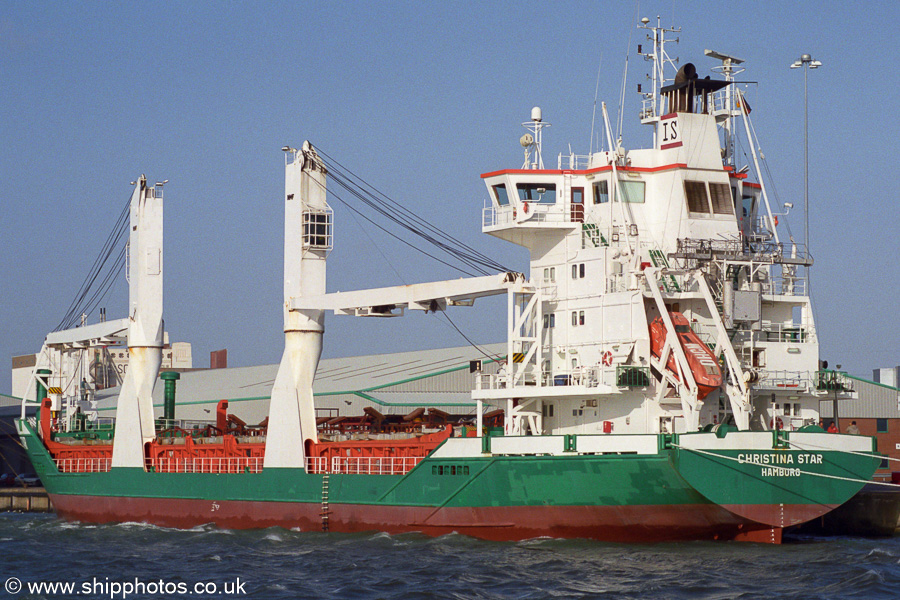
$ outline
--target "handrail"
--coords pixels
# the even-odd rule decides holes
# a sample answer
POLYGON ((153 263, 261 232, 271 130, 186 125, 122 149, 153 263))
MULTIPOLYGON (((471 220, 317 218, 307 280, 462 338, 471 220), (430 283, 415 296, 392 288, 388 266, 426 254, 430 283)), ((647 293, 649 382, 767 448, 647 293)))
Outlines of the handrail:
POLYGON ((109 472, 111 467, 111 457, 96 457, 80 458, 55 458, 56 467, 60 472, 69 473, 92 473, 109 472))
POLYGON ((158 473, 198 473, 231 474, 249 473, 254 474, 262 472, 264 457, 158 457, 146 459, 147 470, 152 470, 158 473))
POLYGON ((316 474, 382 475, 404 475, 410 471, 423 460, 423 457, 349 457, 336 456, 332 457, 308 457, 306 461, 306 469, 308 473, 316 474))

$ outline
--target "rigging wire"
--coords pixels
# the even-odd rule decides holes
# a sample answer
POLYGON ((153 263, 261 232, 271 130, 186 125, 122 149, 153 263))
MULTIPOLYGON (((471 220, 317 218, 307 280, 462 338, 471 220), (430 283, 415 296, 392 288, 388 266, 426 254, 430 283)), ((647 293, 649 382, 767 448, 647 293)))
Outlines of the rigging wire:
POLYGON ((74 298, 67 311, 53 331, 58 331, 70 328, 77 324, 82 314, 90 315, 99 304, 107 295, 117 280, 125 265, 126 246, 125 241, 128 230, 130 200, 130 196, 121 212, 74 298))
POLYGON ((465 275, 474 276, 470 271, 466 271, 427 252, 400 237, 387 229, 363 213, 354 206, 345 200, 333 190, 329 190, 329 196, 336 199, 344 206, 373 225, 398 241, 455 270, 465 275))
MULTIPOLYGON (((317 153, 328 161, 323 160, 333 180, 348 192, 378 214, 439 249, 465 265, 471 270, 487 275, 493 272, 505 272, 510 270, 505 266, 448 234, 417 215, 375 188, 365 180, 342 165, 322 150, 316 147, 317 153)), ((357 214, 363 215, 357 210, 357 214)))
MULTIPOLYGON (((388 196, 354 173, 318 147, 314 146, 330 177, 342 190, 382 217, 432 245, 462 264, 458 266, 428 252, 389 230, 332 189, 328 190, 329 195, 351 211, 351 215, 357 215, 400 242, 465 275, 489 275, 495 272, 510 272, 507 267, 439 229, 388 196)), ((476 350, 491 361, 503 362, 500 356, 492 356, 474 342, 453 322, 445 309, 442 314, 451 327, 476 350)))
POLYGON ((484 356, 490 360, 501 364, 504 360, 498 355, 492 356, 479 346, 476 344, 467 336, 461 330, 452 320, 445 310, 440 311, 449 323, 471 346, 477 350, 484 356))
MULTIPOLYGON (((593 156, 593 147, 595 139, 594 135, 597 103, 599 92, 599 84, 602 66, 602 53, 601 51, 598 67, 597 77, 595 87, 595 93, 593 105, 591 127, 591 131, 589 149, 589 157, 593 156)), ((598 144, 598 152, 602 145, 598 144)))
MULTIPOLYGON (((635 12, 632 26, 629 30, 628 43, 626 51, 625 63, 620 96, 619 108, 617 123, 616 139, 617 143, 621 142, 624 117, 624 107, 629 61, 633 30, 637 28, 638 17, 640 10, 640 5, 639 1, 635 3, 635 12)), ((614 151, 611 147, 610 151, 614 151)))

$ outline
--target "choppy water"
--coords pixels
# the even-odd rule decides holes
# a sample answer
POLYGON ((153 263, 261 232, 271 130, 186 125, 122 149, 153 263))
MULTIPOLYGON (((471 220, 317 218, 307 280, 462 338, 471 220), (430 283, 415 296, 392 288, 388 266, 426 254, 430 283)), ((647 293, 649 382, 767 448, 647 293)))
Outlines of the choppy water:
POLYGON ((202 527, 184 531, 134 524, 95 526, 64 523, 51 515, 0 514, 0 586, 16 576, 24 590, 3 597, 40 598, 236 598, 291 599, 299 598, 422 599, 664 598, 669 599, 799 598, 804 600, 841 598, 890 599, 900 597, 900 539, 826 538, 796 538, 781 546, 740 543, 679 543, 647 545, 624 545, 549 539, 512 543, 485 542, 453 534, 435 539, 415 535, 305 533, 280 529, 233 531, 202 527), (125 593, 124 584, 138 581, 175 586, 215 585, 218 593, 181 593, 145 588, 145 593, 125 593), (77 593, 28 593, 27 586, 39 582, 75 582, 77 593))

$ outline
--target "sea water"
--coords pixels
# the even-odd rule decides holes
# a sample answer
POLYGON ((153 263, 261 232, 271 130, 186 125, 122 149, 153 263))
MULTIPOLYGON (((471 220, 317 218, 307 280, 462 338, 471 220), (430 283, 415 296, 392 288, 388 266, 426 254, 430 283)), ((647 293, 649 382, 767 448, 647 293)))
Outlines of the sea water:
POLYGON ((252 531, 223 530, 205 526, 184 531, 137 524, 101 525, 69 524, 49 515, 2 513, 0 521, 0 598, 117 598, 402 599, 538 599, 550 598, 683 599, 786 598, 809 599, 892 599, 900 597, 900 539, 791 537, 783 545, 725 542, 702 542, 626 545, 574 540, 538 539, 515 543, 486 542, 459 535, 430 538, 420 535, 306 533, 276 528, 252 531))

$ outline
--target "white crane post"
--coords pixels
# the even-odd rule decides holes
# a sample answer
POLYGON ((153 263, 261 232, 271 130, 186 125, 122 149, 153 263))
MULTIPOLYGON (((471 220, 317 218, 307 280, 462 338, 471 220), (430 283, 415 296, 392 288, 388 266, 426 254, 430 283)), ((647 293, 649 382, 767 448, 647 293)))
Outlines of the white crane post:
POLYGON ((144 444, 156 436, 152 400, 152 395, 161 365, 164 327, 162 318, 163 296, 163 205, 162 183, 150 188, 147 184, 146 177, 142 175, 135 185, 130 210, 128 343, 129 363, 117 403, 116 430, 113 446, 112 467, 144 468, 144 444))
POLYGON ((264 468, 305 468, 305 441, 318 442, 312 386, 321 352, 324 329, 324 311, 320 309, 291 309, 291 299, 306 296, 317 296, 325 294, 326 256, 331 247, 331 213, 326 202, 326 173, 323 163, 309 143, 305 142, 300 152, 286 147, 285 189, 284 294, 284 315, 285 349, 272 391, 264 468))

